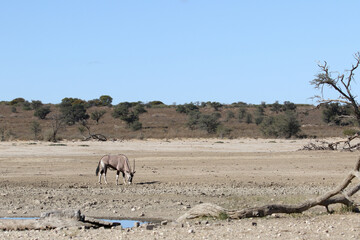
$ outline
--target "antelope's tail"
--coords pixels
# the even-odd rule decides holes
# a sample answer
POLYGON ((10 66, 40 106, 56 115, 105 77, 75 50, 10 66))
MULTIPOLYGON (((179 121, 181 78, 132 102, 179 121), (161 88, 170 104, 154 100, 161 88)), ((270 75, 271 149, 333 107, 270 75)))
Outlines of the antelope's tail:
POLYGON ((100 160, 99 162, 95 172, 95 173, 97 177, 100 170, 100 160))

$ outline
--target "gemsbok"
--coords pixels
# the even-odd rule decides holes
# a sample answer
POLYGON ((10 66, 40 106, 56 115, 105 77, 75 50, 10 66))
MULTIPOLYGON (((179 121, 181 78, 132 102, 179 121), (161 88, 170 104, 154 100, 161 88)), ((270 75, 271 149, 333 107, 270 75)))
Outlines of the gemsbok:
POLYGON ((118 185, 119 172, 120 173, 121 172, 123 176, 124 183, 126 186, 126 180, 128 184, 132 184, 132 182, 135 172, 135 161, 134 159, 133 165, 133 169, 131 170, 128 158, 124 155, 123 154, 119 154, 117 155, 106 155, 102 157, 99 161, 96 171, 96 177, 100 171, 99 180, 99 184, 101 184, 101 175, 104 174, 104 180, 107 185, 106 173, 108 168, 115 170, 116 170, 116 185, 118 185))

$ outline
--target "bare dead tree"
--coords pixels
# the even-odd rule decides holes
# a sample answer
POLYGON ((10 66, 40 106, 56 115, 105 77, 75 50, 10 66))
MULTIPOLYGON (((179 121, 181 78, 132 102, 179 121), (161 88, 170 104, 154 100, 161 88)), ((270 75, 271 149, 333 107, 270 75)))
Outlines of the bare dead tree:
POLYGON ((335 77, 331 76, 335 74, 334 72, 330 72, 329 67, 326 61, 324 61, 324 64, 318 64, 320 69, 320 73, 316 75, 316 78, 311 81, 310 84, 314 85, 315 88, 321 90, 321 96, 315 96, 318 100, 319 103, 328 103, 335 102, 349 104, 353 107, 354 112, 356 120, 360 125, 360 113, 359 104, 356 100, 357 96, 353 94, 351 90, 351 86, 354 81, 355 70, 359 67, 360 63, 360 52, 358 52, 353 55, 357 63, 353 64, 350 70, 345 70, 345 73, 343 74, 336 73, 335 77), (328 87, 334 90, 339 93, 339 97, 335 99, 325 99, 323 96, 323 91, 324 87, 328 87))
POLYGON ((50 137, 49 141, 56 142, 57 142, 57 135, 60 130, 61 129, 65 127, 65 119, 63 115, 59 113, 55 113, 50 117, 51 121, 52 133, 50 137))

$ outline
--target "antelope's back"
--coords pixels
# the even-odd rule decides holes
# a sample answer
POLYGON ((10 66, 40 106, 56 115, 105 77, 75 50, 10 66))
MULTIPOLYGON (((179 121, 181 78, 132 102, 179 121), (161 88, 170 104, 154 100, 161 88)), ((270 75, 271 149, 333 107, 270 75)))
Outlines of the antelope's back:
POLYGON ((127 165, 128 159, 125 155, 121 154, 117 154, 119 155, 110 155, 109 160, 109 165, 110 165, 114 167, 118 167, 118 169, 125 169, 123 168, 127 165))

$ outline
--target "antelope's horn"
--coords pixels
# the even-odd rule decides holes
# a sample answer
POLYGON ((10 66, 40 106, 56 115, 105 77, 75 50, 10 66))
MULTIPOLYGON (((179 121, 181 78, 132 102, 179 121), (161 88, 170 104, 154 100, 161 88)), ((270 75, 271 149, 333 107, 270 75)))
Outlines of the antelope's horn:
POLYGON ((131 171, 135 172, 135 160, 134 158, 133 165, 133 170, 131 171))

